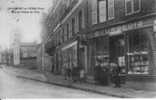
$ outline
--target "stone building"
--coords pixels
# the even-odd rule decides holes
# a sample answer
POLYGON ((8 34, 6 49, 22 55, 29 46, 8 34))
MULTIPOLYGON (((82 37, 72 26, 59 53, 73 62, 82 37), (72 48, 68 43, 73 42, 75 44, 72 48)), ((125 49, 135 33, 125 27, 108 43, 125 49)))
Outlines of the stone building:
POLYGON ((46 21, 47 25, 47 32, 44 39, 45 43, 45 48, 49 53, 54 58, 52 62, 54 62, 55 70, 56 71, 61 74, 64 67, 75 67, 80 66, 84 68, 89 82, 94 82, 94 69, 96 65, 96 59, 101 59, 103 66, 107 66, 111 63, 118 63, 121 69, 122 69, 121 74, 127 78, 125 84, 131 87, 140 88, 152 89, 155 85, 154 86, 156 71, 156 37, 154 29, 156 17, 156 1, 154 0, 98 0, 54 0, 55 5, 48 16, 46 21))
POLYGON ((37 52, 38 48, 37 50, 38 44, 34 43, 20 43, 20 48, 19 46, 20 52, 20 64, 21 68, 23 65, 23 67, 32 68, 37 68, 37 52))

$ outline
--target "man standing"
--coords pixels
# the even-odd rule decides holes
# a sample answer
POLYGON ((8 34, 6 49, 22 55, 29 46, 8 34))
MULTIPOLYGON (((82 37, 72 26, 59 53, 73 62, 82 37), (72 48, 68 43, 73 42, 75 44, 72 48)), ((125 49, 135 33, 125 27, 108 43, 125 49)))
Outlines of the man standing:
POLYGON ((113 78, 115 85, 115 87, 121 87, 120 78, 120 74, 119 76, 120 72, 120 66, 119 68, 118 64, 114 64, 113 69, 113 78))

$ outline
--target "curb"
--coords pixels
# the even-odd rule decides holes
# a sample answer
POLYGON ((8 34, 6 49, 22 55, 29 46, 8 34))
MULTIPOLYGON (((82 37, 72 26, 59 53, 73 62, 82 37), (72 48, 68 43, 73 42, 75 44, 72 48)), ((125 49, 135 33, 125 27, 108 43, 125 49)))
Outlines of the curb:
POLYGON ((60 84, 56 82, 43 81, 41 80, 28 77, 18 75, 15 77, 22 78, 35 81, 41 82, 47 84, 52 84, 58 86, 67 87, 68 88, 80 90, 84 91, 89 92, 100 94, 109 96, 121 98, 133 98, 128 96, 123 95, 119 95, 111 94, 106 92, 102 92, 91 89, 86 89, 74 86, 72 84, 70 85, 60 84))

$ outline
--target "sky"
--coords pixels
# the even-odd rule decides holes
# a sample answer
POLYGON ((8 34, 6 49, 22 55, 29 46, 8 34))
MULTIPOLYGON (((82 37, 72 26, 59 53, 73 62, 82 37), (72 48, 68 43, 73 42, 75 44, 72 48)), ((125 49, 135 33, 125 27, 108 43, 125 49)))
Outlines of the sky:
MULTIPOLYGON (((41 22, 42 20, 42 15, 43 13, 47 13, 52 6, 52 0, 0 0, 0 46, 3 47, 7 47, 11 44, 12 38, 14 33, 19 33, 21 37, 21 41, 24 42, 33 42, 35 41, 40 42, 40 36, 42 28, 41 22), (16 13, 11 13, 12 10, 7 10, 10 8, 16 8, 14 7, 31 8, 29 7, 43 8, 38 10, 40 13, 22 13, 14 14, 16 13)), ((35 11, 33 10, 27 9, 26 11, 35 11)), ((23 10, 22 8, 21 12, 23 10)))

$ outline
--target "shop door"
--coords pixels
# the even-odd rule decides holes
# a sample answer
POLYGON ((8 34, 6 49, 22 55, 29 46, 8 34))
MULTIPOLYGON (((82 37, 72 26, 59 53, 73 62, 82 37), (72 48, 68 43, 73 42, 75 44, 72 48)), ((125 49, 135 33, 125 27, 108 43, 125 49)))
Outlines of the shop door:
POLYGON ((120 75, 124 77, 120 77, 122 78, 122 83, 125 83, 126 67, 126 63, 125 54, 126 47, 125 46, 125 39, 124 35, 116 35, 118 36, 114 36, 110 37, 109 44, 110 57, 110 61, 111 63, 115 63, 119 65, 120 71, 120 75))
POLYGON ((86 73, 87 71, 87 47, 86 46, 82 46, 82 48, 80 48, 80 62, 81 68, 82 66, 85 70, 86 73))
POLYGON ((124 36, 122 35, 118 35, 120 36, 114 36, 110 37, 110 41, 109 45, 110 43, 109 47, 110 51, 109 49, 110 53, 110 61, 113 62, 118 63, 118 59, 119 57, 123 57, 125 54, 125 50, 124 43, 125 45, 124 36))

